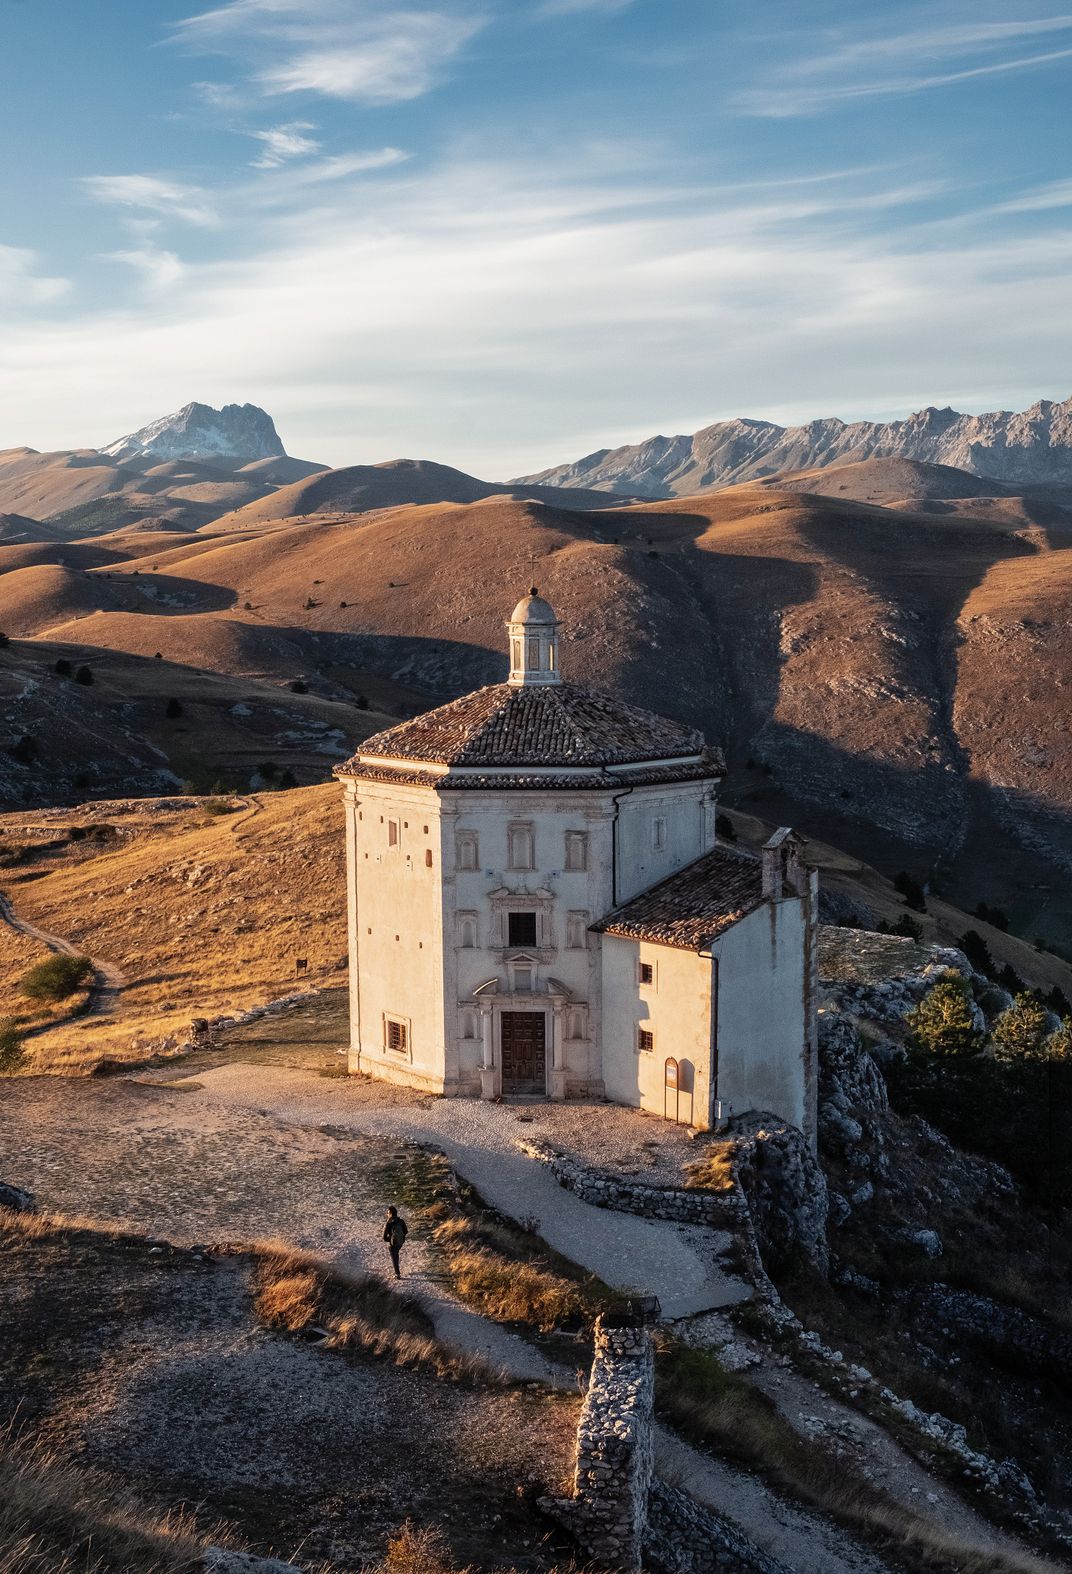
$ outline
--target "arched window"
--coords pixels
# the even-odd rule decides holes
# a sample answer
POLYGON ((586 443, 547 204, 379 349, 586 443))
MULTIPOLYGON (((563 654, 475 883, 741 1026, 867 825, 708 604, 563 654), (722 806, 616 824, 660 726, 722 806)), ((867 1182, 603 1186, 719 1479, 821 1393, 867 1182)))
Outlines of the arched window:
POLYGON ((462 1037, 467 1040, 472 1040, 478 1038, 477 1019, 476 1013, 470 1010, 462 1011, 462 1037))
POLYGON ((457 831, 456 836, 456 857, 457 867, 461 870, 476 870, 479 866, 479 846, 477 833, 473 831, 457 831))
POLYGON ((466 913, 459 915, 459 943, 462 948, 473 948, 477 946, 477 919, 475 914, 466 913))

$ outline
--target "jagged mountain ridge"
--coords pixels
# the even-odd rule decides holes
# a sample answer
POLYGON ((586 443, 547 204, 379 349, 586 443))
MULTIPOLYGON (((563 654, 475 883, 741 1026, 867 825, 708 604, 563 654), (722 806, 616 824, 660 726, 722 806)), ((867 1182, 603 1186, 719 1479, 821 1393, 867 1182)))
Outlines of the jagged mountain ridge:
POLYGON ((200 402, 190 402, 178 411, 155 419, 143 427, 105 446, 100 452, 114 458, 151 457, 162 459, 205 459, 222 458, 248 461, 287 457, 271 416, 260 407, 250 404, 228 404, 217 410, 200 402))
POLYGON ((775 475, 876 458, 903 458, 954 467, 972 474, 1022 486, 1072 485, 1072 397, 1060 402, 1041 400, 1023 412, 998 411, 975 416, 929 407, 899 421, 846 423, 833 416, 799 426, 783 427, 768 421, 738 418, 715 423, 691 435, 655 436, 641 443, 597 451, 578 460, 517 478, 516 482, 620 492, 654 498, 682 496, 775 475))

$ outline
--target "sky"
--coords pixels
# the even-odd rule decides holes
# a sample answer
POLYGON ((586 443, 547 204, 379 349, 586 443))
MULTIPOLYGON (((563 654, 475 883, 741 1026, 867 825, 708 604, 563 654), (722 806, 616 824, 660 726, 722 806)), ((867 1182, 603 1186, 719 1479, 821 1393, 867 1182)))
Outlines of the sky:
POLYGON ((932 403, 976 412, 1072 395, 1072 11, 1022 0, 856 0, 229 0, 205 10, 188 0, 0 0, 0 445, 43 449, 101 445, 191 400, 254 402, 271 412, 289 453, 334 465, 427 457, 497 480, 657 433, 685 432, 737 414, 791 423, 821 416, 891 418, 932 403))

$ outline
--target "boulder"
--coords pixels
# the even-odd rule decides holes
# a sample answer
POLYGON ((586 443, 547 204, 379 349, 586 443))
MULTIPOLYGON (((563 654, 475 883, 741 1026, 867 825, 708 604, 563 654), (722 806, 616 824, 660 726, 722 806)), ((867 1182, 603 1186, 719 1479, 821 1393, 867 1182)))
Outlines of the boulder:
POLYGON ((34 1213, 38 1211, 36 1201, 31 1193, 21 1188, 5 1183, 0 1183, 0 1206, 15 1212, 34 1213))

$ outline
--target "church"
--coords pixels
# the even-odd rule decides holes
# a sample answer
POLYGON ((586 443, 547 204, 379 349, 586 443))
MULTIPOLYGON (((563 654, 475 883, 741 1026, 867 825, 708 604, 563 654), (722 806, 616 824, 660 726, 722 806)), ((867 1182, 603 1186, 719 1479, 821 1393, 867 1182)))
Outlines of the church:
POLYGON ((782 828, 757 855, 716 837, 716 793, 725 766, 696 730, 560 677, 560 620, 534 587, 507 621, 510 677, 370 737, 337 773, 345 791, 351 1036, 349 1069, 448 1096, 609 1099, 707 1130, 749 1110, 769 1112, 815 1136, 817 876, 804 865, 802 838, 782 828))

